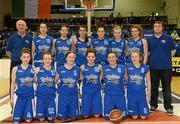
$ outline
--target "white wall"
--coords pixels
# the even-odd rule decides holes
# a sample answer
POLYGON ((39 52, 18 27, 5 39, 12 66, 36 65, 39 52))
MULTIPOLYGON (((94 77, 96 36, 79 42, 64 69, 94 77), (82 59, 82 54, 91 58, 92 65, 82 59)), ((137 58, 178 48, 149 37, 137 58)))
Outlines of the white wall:
POLYGON ((2 29, 4 24, 3 23, 3 19, 4 15, 11 13, 11 7, 12 9, 11 4, 11 0, 0 0, 0 29, 2 29))
POLYGON ((165 13, 165 15, 167 15, 169 20, 168 21, 169 24, 176 24, 177 22, 177 20, 180 14, 178 13, 178 9, 180 13, 179 4, 180 6, 180 1, 178 0, 162 0, 162 4, 164 2, 166 2, 166 6, 164 7, 165 13))

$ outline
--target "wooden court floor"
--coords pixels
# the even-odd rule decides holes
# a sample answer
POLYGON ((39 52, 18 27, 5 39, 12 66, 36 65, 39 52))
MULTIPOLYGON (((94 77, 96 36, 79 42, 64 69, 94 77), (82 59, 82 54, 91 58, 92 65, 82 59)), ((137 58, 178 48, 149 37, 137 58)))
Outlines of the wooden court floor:
MULTIPOLYGON (((175 123, 180 123, 180 117, 176 116, 169 116, 164 112, 158 111, 154 113, 151 113, 149 117, 145 120, 140 119, 134 120, 129 117, 125 117, 127 118, 121 122, 127 123, 125 122, 129 122, 148 123, 154 122, 157 123, 169 123, 167 124, 172 123, 170 124, 175 123)), ((81 117, 78 118, 80 119, 74 120, 70 119, 64 120, 55 119, 54 122, 57 123, 71 123, 69 122, 76 123, 85 123, 90 122, 94 123, 103 122, 101 123, 106 122, 111 122, 109 121, 104 119, 103 117, 97 118, 92 117, 90 118, 85 119, 81 117)), ((12 123, 12 118, 10 117, 0 122, 1 123, 12 123)), ((39 121, 37 120, 33 120, 32 123, 39 123, 39 121)), ((48 121, 46 120, 42 122, 40 123, 48 123, 48 121)), ((25 123, 23 120, 22 123, 25 123)))

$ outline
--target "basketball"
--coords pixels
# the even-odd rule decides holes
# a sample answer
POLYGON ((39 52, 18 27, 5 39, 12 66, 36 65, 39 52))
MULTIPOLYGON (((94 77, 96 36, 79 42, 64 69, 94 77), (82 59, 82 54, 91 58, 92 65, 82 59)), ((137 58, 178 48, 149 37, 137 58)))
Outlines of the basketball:
POLYGON ((112 121, 114 123, 118 123, 122 121, 122 112, 118 109, 114 109, 110 112, 109 117, 111 122, 112 121))

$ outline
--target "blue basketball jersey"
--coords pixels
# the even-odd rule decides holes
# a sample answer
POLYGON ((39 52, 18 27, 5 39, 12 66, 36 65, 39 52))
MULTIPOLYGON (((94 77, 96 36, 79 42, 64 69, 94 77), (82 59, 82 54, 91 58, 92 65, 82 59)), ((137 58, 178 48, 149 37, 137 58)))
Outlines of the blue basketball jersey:
POLYGON ((65 69, 65 66, 60 66, 57 70, 57 71, 59 75, 60 83, 58 87, 58 93, 62 95, 77 95, 78 91, 77 90, 77 82, 79 78, 80 74, 80 70, 79 67, 75 66, 71 69, 69 71, 66 67, 65 69))
POLYGON ((51 52, 52 48, 53 41, 53 37, 49 36, 45 37, 47 38, 42 38, 38 36, 35 36, 34 38, 34 42, 36 49, 35 48, 34 60, 42 60, 43 52, 47 51, 50 52, 51 52))
POLYGON ((100 74, 100 69, 99 64, 97 64, 91 67, 92 66, 88 66, 87 64, 85 65, 84 66, 83 77, 84 75, 83 84, 82 91, 88 93, 92 93, 99 92, 101 89, 100 74))
POLYGON ((146 86, 145 85, 145 81, 146 73, 147 73, 149 68, 148 67, 147 65, 142 65, 141 67, 137 68, 131 63, 129 63, 126 65, 128 76, 127 87, 128 93, 133 95, 134 94, 136 93, 140 95, 140 94, 144 93, 145 95, 145 90, 146 86))
POLYGON ((117 67, 115 68, 111 68, 110 65, 107 65, 103 67, 103 72, 105 84, 104 85, 105 94, 112 95, 123 95, 124 93, 124 85, 123 85, 124 83, 123 82, 125 69, 124 65, 117 65, 117 67))
POLYGON ((40 69, 37 75, 37 82, 38 86, 37 84, 36 96, 39 97, 55 97, 55 90, 56 92, 55 83, 55 77, 56 73, 54 68, 52 66, 50 70, 45 69, 42 64, 40 67, 40 69))
POLYGON ((71 41, 68 39, 63 40, 63 39, 58 38, 56 41, 55 45, 56 51, 55 57, 55 61, 62 65, 66 62, 66 57, 65 56, 67 52, 71 50, 71 41))
POLYGON ((131 38, 128 42, 128 52, 127 63, 131 63, 132 62, 131 59, 131 53, 134 49, 138 49, 142 54, 142 56, 144 56, 144 52, 142 38, 138 39, 138 41, 134 41, 133 37, 132 40, 131 38))
POLYGON ((18 65, 17 67, 16 76, 16 81, 17 87, 16 94, 20 96, 30 96, 28 95, 34 96, 34 91, 33 87, 34 79, 34 71, 32 65, 28 65, 30 66, 26 69, 24 69, 20 66, 22 65, 18 65))
POLYGON ((96 51, 96 63, 101 64, 106 64, 107 62, 108 48, 109 44, 109 40, 108 39, 104 39, 100 40, 101 39, 95 39, 92 43, 93 47, 96 51))
POLYGON ((89 49, 91 45, 90 42, 84 42, 79 40, 81 39, 78 39, 76 45, 76 57, 75 62, 77 66, 80 66, 87 63, 86 54, 88 47, 89 49))
POLYGON ((118 62, 119 64, 123 64, 124 66, 125 62, 125 56, 126 44, 126 40, 124 39, 120 39, 122 40, 118 42, 114 39, 113 38, 110 42, 109 49, 109 51, 115 52, 118 58, 118 62))

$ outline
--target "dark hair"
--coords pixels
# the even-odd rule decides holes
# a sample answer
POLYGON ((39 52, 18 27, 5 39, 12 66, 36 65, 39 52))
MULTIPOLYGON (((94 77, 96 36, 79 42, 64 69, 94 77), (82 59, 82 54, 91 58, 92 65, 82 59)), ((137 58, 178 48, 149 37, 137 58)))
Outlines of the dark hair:
POLYGON ((52 58, 52 54, 50 52, 47 51, 43 52, 43 59, 45 55, 50 55, 52 58))
POLYGON ((61 24, 60 30, 64 27, 68 28, 66 29, 69 30, 69 26, 68 26, 64 24, 62 26, 61 24))
POLYGON ((116 57, 117 59, 118 57, 116 53, 116 52, 111 51, 107 54, 109 55, 110 54, 114 54, 116 57))
POLYGON ((161 21, 155 21, 153 25, 154 26, 156 24, 161 24, 162 26, 163 27, 164 27, 164 23, 161 21))
POLYGON ((96 27, 96 31, 98 31, 99 28, 104 28, 105 32, 106 31, 106 27, 104 22, 99 22, 96 27))
POLYGON ((140 32, 139 36, 142 37, 143 33, 143 28, 140 26, 142 25, 136 24, 132 26, 131 29, 132 30, 134 28, 138 29, 139 33, 140 32))
MULTIPOLYGON (((80 29, 81 28, 85 28, 86 32, 87 31, 87 27, 84 25, 80 25, 78 28, 78 32, 80 29)), ((85 42, 88 42, 88 38, 86 33, 85 40, 85 42)), ((80 36, 80 35, 79 34, 79 36, 80 36)))
POLYGON ((94 53, 94 54, 96 58, 96 50, 94 49, 88 49, 86 53, 86 55, 87 57, 89 53, 94 53))
POLYGON ((141 50, 135 49, 134 48, 131 52, 131 56, 133 53, 138 53, 139 56, 141 60, 140 61, 141 66, 143 64, 143 60, 141 59, 143 59, 142 54, 140 51, 141 50))
POLYGON ((67 56, 71 53, 73 53, 75 56, 75 53, 71 51, 69 51, 67 52, 65 57, 67 58, 67 56))
POLYGON ((30 55, 31 58, 31 52, 29 48, 23 48, 21 51, 20 56, 21 58, 23 54, 26 53, 30 55))

